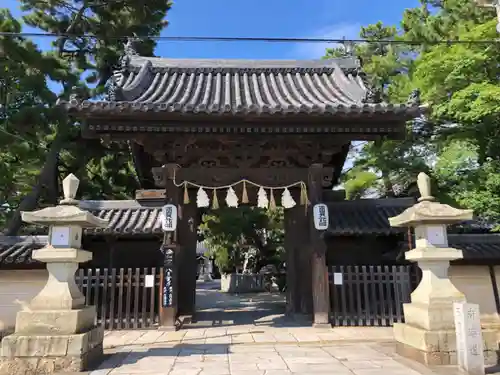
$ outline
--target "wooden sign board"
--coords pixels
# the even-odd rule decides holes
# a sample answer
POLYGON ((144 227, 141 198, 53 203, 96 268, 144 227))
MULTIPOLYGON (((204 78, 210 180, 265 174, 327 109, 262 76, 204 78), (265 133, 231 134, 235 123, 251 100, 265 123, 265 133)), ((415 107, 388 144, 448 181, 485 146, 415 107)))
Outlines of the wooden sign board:
POLYGON ((137 189, 135 198, 136 200, 157 199, 165 199, 166 195, 164 189, 149 189, 147 190, 138 190, 137 189))

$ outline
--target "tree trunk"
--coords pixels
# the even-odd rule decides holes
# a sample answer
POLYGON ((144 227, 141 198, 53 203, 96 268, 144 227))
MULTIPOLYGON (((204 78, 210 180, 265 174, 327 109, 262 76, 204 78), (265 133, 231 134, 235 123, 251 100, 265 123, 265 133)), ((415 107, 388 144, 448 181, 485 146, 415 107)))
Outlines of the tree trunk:
POLYGON ((65 140, 65 133, 61 132, 58 132, 48 151, 43 168, 38 176, 36 185, 35 185, 30 193, 24 197, 8 223, 4 234, 10 236, 16 236, 22 225, 21 212, 24 211, 31 211, 36 208, 43 191, 44 187, 53 185, 54 175, 57 175, 57 171, 59 155, 65 140))

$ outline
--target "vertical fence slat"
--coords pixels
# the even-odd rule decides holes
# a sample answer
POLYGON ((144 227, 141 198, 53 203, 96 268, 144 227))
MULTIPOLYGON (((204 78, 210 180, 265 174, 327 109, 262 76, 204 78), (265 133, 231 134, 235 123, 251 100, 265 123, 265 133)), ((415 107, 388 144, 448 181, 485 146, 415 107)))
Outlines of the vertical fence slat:
POLYGON ((356 320, 355 311, 355 293, 354 276, 355 278, 354 271, 354 266, 348 266, 346 267, 347 271, 347 278, 348 276, 347 284, 349 288, 348 291, 348 301, 349 305, 348 310, 349 311, 348 318, 348 325, 350 326, 354 326, 356 325, 355 318, 356 320))
POLYGON ((152 268, 151 271, 154 278, 154 287, 152 288, 151 289, 149 294, 150 298, 150 312, 149 325, 152 326, 155 324, 155 317, 156 319, 155 308, 156 296, 158 295, 157 278, 156 268, 152 268))
POLYGON ((356 309, 356 313, 358 316, 358 323, 361 327, 363 324, 363 311, 361 299, 361 283, 363 279, 362 280, 361 270, 359 266, 354 266, 354 273, 353 275, 355 283, 356 303, 357 308, 356 309))
POLYGON ((141 282, 140 268, 136 268, 135 271, 135 276, 134 297, 134 301, 133 305, 134 309, 133 318, 133 326, 136 330, 138 328, 139 308, 139 292, 142 288, 143 284, 141 282))
POLYGON ((369 266, 370 280, 371 305, 370 309, 372 314, 372 326, 376 326, 380 325, 379 314, 379 305, 380 300, 377 296, 377 280, 374 266, 369 266))
POLYGON ((115 327, 116 322, 115 317, 115 306, 116 286, 116 282, 117 276, 115 267, 111 269, 110 291, 110 300, 109 317, 110 321, 108 329, 113 330, 116 326, 115 327))
POLYGON ((396 322, 402 322, 402 310, 401 312, 402 304, 402 300, 401 295, 404 287, 402 283, 404 279, 404 266, 393 266, 394 284, 394 288, 395 288, 394 292, 395 314, 395 318, 396 322))
POLYGON ((103 282, 101 310, 101 321, 102 327, 103 325, 105 329, 109 329, 110 321, 107 317, 109 308, 108 293, 108 284, 109 280, 108 269, 104 267, 103 272, 103 282))
POLYGON ((93 272, 92 274, 92 269, 87 269, 86 283, 85 287, 86 287, 85 291, 85 295, 86 305, 90 305, 91 299, 91 294, 92 278, 93 272))
POLYGON ((379 318, 380 324, 381 325, 385 325, 386 319, 386 308, 385 304, 384 287, 383 283, 384 283, 382 268, 382 266, 377 266, 376 269, 376 283, 378 284, 379 288, 379 294, 377 303, 379 304, 380 320, 379 318))
POLYGON ((346 270, 344 266, 340 266, 340 271, 342 274, 343 282, 341 288, 341 309, 342 323, 343 327, 348 325, 347 315, 348 317, 347 310, 347 301, 346 290, 348 279, 347 275, 346 274, 346 270))
POLYGON ((395 279, 394 281, 392 280, 393 276, 393 274, 390 269, 389 266, 384 266, 384 273, 386 276, 386 284, 387 298, 389 315, 388 318, 388 326, 392 326, 394 322, 394 294, 393 294, 395 287, 395 279))
POLYGON ((98 308, 99 304, 99 300, 100 282, 100 276, 101 274, 100 269, 95 269, 95 276, 93 279, 95 280, 93 286, 94 291, 93 296, 93 305, 96 306, 95 323, 97 325, 101 324, 102 318, 100 319, 99 314, 100 312, 98 308))
POLYGON ((124 269, 120 267, 119 273, 118 304, 118 312, 117 310, 118 315, 117 328, 120 329, 125 328, 123 324, 123 300, 124 278, 124 269))
POLYGON ((364 309, 364 325, 369 326, 371 326, 371 313, 370 315, 371 308, 369 298, 368 286, 370 283, 368 272, 366 266, 362 266, 361 269, 361 274, 363 275, 363 279, 364 309))
POLYGON ((131 306, 132 278, 132 269, 128 267, 127 271, 127 275, 126 280, 127 281, 126 288, 126 295, 125 316, 125 328, 128 329, 132 328, 131 325, 130 312, 131 314, 131 306))
MULTIPOLYGON (((143 269, 144 281, 143 286, 141 290, 142 291, 141 312, 140 327, 144 329, 144 328, 148 327, 147 320, 147 308, 146 310, 147 302, 147 297, 148 289, 150 289, 151 288, 146 288, 146 275, 148 275, 148 270, 149 269, 145 268, 143 269)), ((154 290, 154 286, 153 284, 153 288, 154 290)))

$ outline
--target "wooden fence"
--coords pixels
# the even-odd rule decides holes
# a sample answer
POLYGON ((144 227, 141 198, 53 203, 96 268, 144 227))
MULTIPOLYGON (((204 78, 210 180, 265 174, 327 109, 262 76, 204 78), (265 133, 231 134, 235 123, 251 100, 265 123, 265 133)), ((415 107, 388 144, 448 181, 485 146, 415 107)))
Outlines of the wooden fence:
POLYGON ((96 323, 108 330, 119 329, 143 329, 157 326, 159 317, 160 280, 161 268, 111 269, 103 269, 78 269, 76 276, 76 282, 86 299, 86 305, 95 305, 97 310, 96 323), (145 286, 146 275, 151 275, 154 282, 152 287, 145 286))
POLYGON ((403 303, 410 303, 410 295, 418 283, 420 276, 416 267, 409 264, 409 266, 333 266, 329 274, 330 284, 331 320, 334 326, 391 326, 396 322, 404 322, 403 303))

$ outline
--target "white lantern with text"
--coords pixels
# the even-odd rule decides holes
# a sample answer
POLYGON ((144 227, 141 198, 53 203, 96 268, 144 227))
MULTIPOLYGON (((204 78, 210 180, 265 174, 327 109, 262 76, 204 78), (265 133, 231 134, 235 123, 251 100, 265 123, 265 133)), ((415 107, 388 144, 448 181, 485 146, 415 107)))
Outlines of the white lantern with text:
POLYGON ((161 218, 162 227, 163 231, 170 232, 172 232, 176 230, 177 226, 177 221, 178 217, 177 212, 177 208, 174 204, 168 204, 162 207, 161 218))
POLYGON ((322 204, 317 204, 313 206, 313 213, 314 225, 316 230, 324 231, 324 230, 328 229, 329 223, 329 214, 327 205, 320 203, 322 204))

